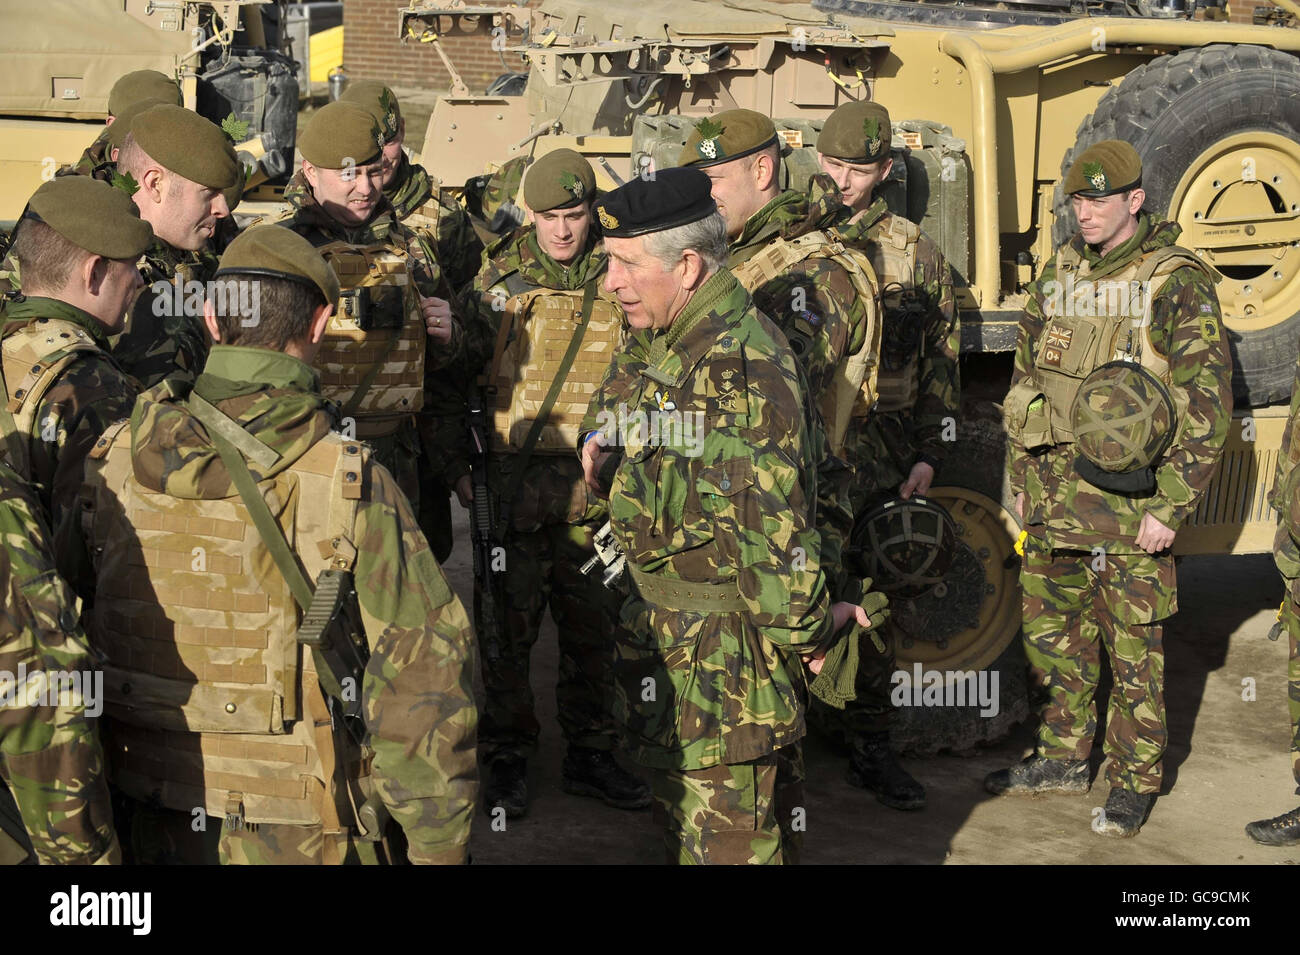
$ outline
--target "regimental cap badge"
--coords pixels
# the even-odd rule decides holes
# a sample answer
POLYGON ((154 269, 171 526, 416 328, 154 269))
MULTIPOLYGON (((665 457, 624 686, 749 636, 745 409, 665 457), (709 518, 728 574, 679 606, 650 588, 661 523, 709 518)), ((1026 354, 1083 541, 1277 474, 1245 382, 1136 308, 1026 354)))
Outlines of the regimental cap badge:
POLYGON ((619 220, 608 212, 604 206, 601 205, 597 207, 597 214, 603 228, 608 229, 617 229, 619 225, 619 220))
POLYGON ((113 172, 111 175, 110 184, 115 188, 120 190, 129 196, 133 196, 135 192, 139 190, 139 185, 131 173, 125 173, 113 172))
POLYGON ((702 157, 709 160, 715 160, 724 155, 719 140, 724 131, 724 127, 710 118, 705 118, 696 124, 695 129, 701 138, 695 147, 702 157))
POLYGON ((579 177, 572 172, 566 171, 559 176, 560 186, 571 194, 575 200, 581 201, 585 195, 585 186, 579 177))
POLYGON ((863 131, 865 139, 866 151, 868 156, 873 156, 879 151, 881 144, 879 119, 875 117, 867 117, 863 123, 863 131))
POLYGON ((250 122, 239 120, 233 111, 221 121, 220 127, 232 144, 239 144, 246 140, 250 122))
POLYGON ((379 101, 383 116, 383 132, 386 139, 391 140, 398 133, 398 120, 396 104, 390 90, 386 86, 381 93, 379 101))
POLYGON ((1101 162, 1097 161, 1092 161, 1083 164, 1081 171, 1083 176, 1097 192, 1106 192, 1109 188, 1109 182, 1101 162))

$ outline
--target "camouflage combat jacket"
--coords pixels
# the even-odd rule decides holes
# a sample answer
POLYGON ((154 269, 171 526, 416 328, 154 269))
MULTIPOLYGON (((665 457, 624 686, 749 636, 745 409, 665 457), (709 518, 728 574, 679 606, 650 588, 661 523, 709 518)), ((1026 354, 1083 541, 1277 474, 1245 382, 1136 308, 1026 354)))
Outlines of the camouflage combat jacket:
POLYGON ((71 174, 88 176, 108 182, 116 170, 116 164, 109 156, 108 130, 107 125, 86 148, 75 164, 63 167, 57 171, 55 175, 67 175, 71 174))
POLYGON ((206 361, 212 339, 203 321, 203 298, 206 294, 206 283, 214 278, 220 259, 208 246, 196 251, 179 250, 156 237, 138 265, 144 286, 128 310, 126 327, 113 345, 113 355, 126 373, 136 379, 143 388, 151 388, 166 379, 192 384, 206 361))
MULTIPOLYGON (((412 862, 465 862, 477 787, 472 632, 465 611, 445 580, 408 503, 385 468, 367 457, 354 524, 355 586, 370 654, 360 690, 373 759, 370 782, 408 837, 412 862)), ((259 348, 215 345, 193 390, 280 456, 269 468, 249 463, 254 480, 268 479, 291 467, 335 426, 333 409, 320 394, 318 373, 293 357, 259 348)), ((238 493, 206 431, 172 395, 189 389, 167 383, 142 395, 131 420, 134 476, 145 488, 175 497, 178 514, 183 514, 185 499, 232 498, 238 493)))
POLYGON ((846 242, 868 253, 881 285, 885 313, 880 381, 883 402, 890 388, 917 395, 911 408, 894 411, 873 410, 865 427, 850 429, 862 439, 849 447, 853 465, 870 471, 870 458, 878 446, 867 432, 879 429, 879 417, 888 415, 903 425, 890 431, 905 434, 911 456, 939 467, 949 445, 942 438, 945 419, 958 420, 960 405, 959 353, 960 325, 953 294, 951 269, 932 239, 912 224, 889 212, 883 199, 877 198, 865 211, 835 230, 846 242), (906 248, 899 250, 893 236, 907 232, 906 248), (894 376, 907 379, 893 386, 885 383, 894 376))
POLYGON ((1274 544, 1274 560, 1289 589, 1293 603, 1300 606, 1300 546, 1292 532, 1292 527, 1300 528, 1294 520, 1288 520, 1288 512, 1300 514, 1300 501, 1284 499, 1284 490, 1300 458, 1300 439, 1295 432, 1300 426, 1300 360, 1298 358, 1287 423, 1283 435, 1274 476, 1273 488, 1268 497, 1272 506, 1283 515, 1276 532, 1274 544))
MULTIPOLYGON (((1141 553, 1135 542, 1142 515, 1148 513, 1175 531, 1189 517, 1210 482, 1229 429, 1232 411, 1231 376, 1232 364, 1213 280, 1203 270, 1189 266, 1177 269, 1152 296, 1150 343, 1169 362, 1173 389, 1183 389, 1186 407, 1179 432, 1156 468, 1156 492, 1146 497, 1102 491, 1078 476, 1074 464, 1078 451, 1072 444, 1057 444, 1033 455, 1014 440, 1008 440, 1008 467, 1012 492, 1026 494, 1025 521, 1030 533, 1043 537, 1050 547, 1088 550, 1098 544, 1113 553, 1141 553)), ((1088 278, 1097 280, 1128 265, 1138 256, 1174 244, 1181 230, 1175 223, 1155 223, 1143 212, 1135 235, 1102 258, 1077 234, 1071 241, 1092 267, 1088 278)), ((1055 255, 1032 286, 1021 321, 1011 383, 1013 388, 1035 368, 1035 348, 1044 330, 1047 291, 1058 286, 1055 255)))
MULTIPOLYGON (((25 445, 20 452, 8 454, 12 465, 17 457, 39 500, 46 520, 56 531, 69 516, 75 516, 77 492, 81 484, 86 456, 105 429, 116 420, 129 416, 139 387, 123 370, 108 349, 108 339, 100 322, 80 309, 49 297, 28 297, 8 306, 0 338, 12 345, 16 334, 33 333, 31 349, 40 346, 40 354, 52 355, 73 342, 74 331, 63 328, 46 336, 38 333, 52 323, 67 323, 84 335, 70 363, 47 385, 38 380, 31 387, 40 392, 27 434, 15 436, 25 445)), ((23 389, 24 380, 15 374, 5 376, 9 400, 21 400, 14 393, 23 389)), ((71 579, 68 568, 60 557, 60 571, 71 579)))
POLYGON ((68 682, 74 674, 80 682, 95 666, 84 634, 77 621, 74 596, 54 568, 50 533, 35 496, 15 472, 0 463, 0 587, 5 597, 0 617, 0 776, 10 789, 41 865, 120 862, 97 726, 86 709, 102 707, 102 698, 80 691, 85 684, 68 682), (38 688, 38 673, 56 677, 68 691, 28 698, 27 690, 38 688), (20 683, 13 682, 20 673, 27 677, 20 683))
MULTIPOLYGON (((482 269, 463 298, 462 311, 466 318, 468 386, 473 386, 479 372, 488 370, 504 314, 493 302, 503 302, 512 294, 505 284, 512 275, 531 286, 569 291, 584 290, 590 283, 602 284, 608 260, 603 246, 598 239, 589 238, 588 247, 569 266, 562 266, 542 250, 531 225, 492 244, 482 269)), ((509 512, 512 528, 526 532, 548 524, 592 522, 603 519, 605 503, 592 494, 584 480, 580 463, 565 455, 533 454, 522 478, 518 480, 518 491, 509 512)), ((509 485, 520 455, 503 450, 498 440, 493 446, 488 473, 489 486, 499 494, 509 485)), ((469 473, 467 463, 459 473, 469 473)), ((583 348, 587 349, 589 342, 585 337, 583 348)), ((608 352, 619 347, 615 342, 608 352)))
POLYGON ((623 608, 616 696, 633 754, 645 765, 694 769, 753 760, 803 737, 808 686, 801 655, 831 638, 830 593, 821 565, 821 540, 814 522, 816 462, 810 452, 806 405, 798 369, 778 328, 758 312, 747 293, 728 272, 711 275, 669 327, 652 338, 641 373, 631 372, 642 360, 617 357, 590 410, 591 419, 626 400, 630 412, 689 414, 703 426, 700 446, 668 442, 672 433, 632 428, 609 495, 611 522, 636 576, 690 593, 690 582, 720 585, 729 595, 728 611, 687 610, 669 600, 646 600, 641 582, 623 608))

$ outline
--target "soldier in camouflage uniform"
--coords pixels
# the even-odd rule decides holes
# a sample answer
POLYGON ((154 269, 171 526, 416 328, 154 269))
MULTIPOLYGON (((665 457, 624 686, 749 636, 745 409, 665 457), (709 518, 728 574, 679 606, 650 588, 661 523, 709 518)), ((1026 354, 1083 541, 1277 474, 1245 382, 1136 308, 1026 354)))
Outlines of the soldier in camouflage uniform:
MULTIPOLYGON (((1300 795, 1300 484, 1300 468, 1295 467, 1300 458, 1300 436, 1296 432, 1300 425, 1300 361, 1297 362, 1296 383, 1292 388, 1289 418, 1278 455, 1270 501, 1281 516, 1274 543, 1274 559, 1286 588, 1278 614, 1278 623, 1269 635, 1273 640, 1285 631, 1289 647, 1288 680, 1288 705, 1292 730, 1291 755, 1296 791, 1300 795)), ((1300 807, 1276 817, 1250 822, 1244 829, 1255 842, 1268 845, 1293 845, 1300 841, 1300 807)))
POLYGON ((0 586, 4 594, 0 633, 0 864, 15 864, 34 848, 36 860, 45 865, 120 862, 94 711, 103 703, 93 679, 92 660, 86 638, 76 620, 75 598, 54 567, 50 533, 35 494, 15 472, 0 463, 0 586), (29 699, 39 673, 58 680, 56 687, 29 699))
MULTIPOLYGON (((140 218, 136 206, 123 191, 86 177, 65 177, 46 182, 34 193, 15 240, 14 253, 25 275, 25 295, 7 307, 0 335, 6 408, 0 410, 0 425, 8 461, 33 487, 46 520, 56 530, 74 514, 86 456, 109 424, 129 414, 139 388, 110 354, 108 336, 120 328, 125 309, 142 284, 134 262, 152 240, 151 226, 140 218)), ((59 556, 60 569, 70 580, 76 571, 59 556)))
MULTIPOLYGON (((566 148, 547 154, 530 168, 523 195, 536 223, 496 243, 464 304, 472 368, 484 368, 491 386, 494 433, 487 481, 506 562, 498 591, 506 605, 497 609, 498 633, 484 634, 481 614, 475 613, 486 650, 483 654, 486 700, 481 735, 483 756, 490 769, 484 805, 488 812, 501 805, 509 817, 521 816, 527 807, 526 756, 535 749, 539 731, 529 679, 530 656, 549 605, 561 644, 557 691, 558 718, 568 745, 561 782, 566 792, 597 797, 618 808, 639 809, 650 805, 649 787, 619 767, 612 754, 617 740, 609 704, 610 648, 620 600, 594 576, 582 575, 580 567, 596 554, 591 539, 605 518, 605 506, 587 487, 572 448, 590 396, 621 342, 623 317, 614 297, 600 291, 607 260, 593 223, 596 177, 586 158, 566 148), (577 335, 581 342, 567 368, 561 358, 577 335), (557 386, 556 398, 542 417, 545 396, 557 386)), ((473 496, 468 475, 457 491, 467 505, 473 496)), ((476 604, 484 598, 484 581, 476 581, 476 604)))
MULTIPOLYGON (((384 137, 382 190, 396 217, 406 227, 424 234, 434 247, 438 261, 453 291, 459 294, 469 285, 480 268, 483 246, 464 209, 454 201, 441 197, 441 183, 430 176, 423 166, 411 162, 403 148, 406 124, 397 98, 389 87, 378 81, 366 80, 350 83, 340 99, 366 108, 380 125, 384 137)), ((462 373, 462 365, 426 373, 427 408, 418 417, 422 459, 420 473, 423 481, 420 497, 421 525, 425 528, 436 556, 442 562, 450 553, 453 541, 449 494, 459 475, 445 472, 442 451, 461 437, 467 425, 463 397, 471 383, 462 373)))
MULTIPOLYGON (((438 404, 428 390, 429 373, 459 366, 463 359, 464 336, 447 300, 453 295, 427 236, 402 224, 381 191, 383 132, 370 112, 355 104, 337 102, 318 110, 298 140, 304 163, 291 185, 299 195, 297 208, 279 223, 306 237, 325 257, 343 281, 345 305, 331 322, 319 359, 324 394, 341 405, 344 422, 352 421, 357 437, 369 442, 423 519, 419 462, 421 444, 415 418, 421 412, 456 414, 464 398, 459 394, 438 404)), ((434 459, 439 463, 469 457, 460 447, 467 439, 460 433, 446 436, 434 459)), ((437 530, 422 523, 428 537, 438 539, 437 530)))
POLYGON ((75 174, 108 180, 116 169, 116 163, 112 153, 114 149, 120 149, 126 130, 113 130, 118 123, 132 118, 148 106, 166 104, 182 106, 183 100, 180 86, 174 79, 154 70, 138 70, 124 75, 117 80, 111 89, 108 98, 106 127, 85 150, 76 164, 59 170, 56 175, 75 174))
POLYGON ((157 105, 135 115, 118 156, 118 175, 123 188, 131 189, 142 218, 154 228, 154 241, 138 266, 146 287, 132 306, 125 331, 114 346, 114 355, 125 370, 147 388, 171 376, 191 383, 203 365, 209 344, 201 319, 202 295, 195 283, 209 282, 218 262, 210 244, 220 220, 230 215, 225 193, 240 182, 245 175, 226 132, 197 113, 172 105, 157 105))
POLYGON ((204 321, 216 342, 193 388, 170 381, 142 394, 131 418, 106 433, 87 470, 82 523, 98 570, 91 641, 106 657, 107 753, 115 785, 132 801, 131 842, 137 861, 324 864, 392 860, 385 816, 400 824, 413 863, 464 863, 477 788, 472 630, 391 475, 360 442, 331 431, 339 422, 310 364, 340 293, 336 277, 310 243, 288 230, 266 224, 241 235, 222 257, 219 278, 249 287, 257 300, 208 300, 204 321), (355 617, 321 633, 303 620, 305 606, 320 615, 322 595, 342 571, 343 614, 355 589, 355 617), (329 653, 355 647, 358 659, 338 666, 329 653), (313 632, 322 637, 318 650, 299 645, 313 632))
POLYGON ((797 366, 779 329, 759 312, 744 289, 725 268, 726 225, 709 193, 709 179, 694 169, 666 169, 651 180, 636 179, 596 203, 610 261, 606 287, 618 296, 631 326, 651 336, 645 357, 618 354, 590 407, 581 452, 588 486, 608 491, 614 533, 626 553, 633 595, 623 606, 614 697, 636 760, 654 770, 652 789, 664 822, 668 858, 685 863, 796 862, 802 809, 802 740, 807 696, 806 665, 819 671, 823 652, 848 619, 868 626, 865 610, 831 600, 814 513, 818 463, 809 452, 808 409, 797 366), (618 405, 646 414, 647 427, 617 427, 618 405), (703 429, 698 441, 685 440, 688 419, 703 429), (623 443, 621 461, 606 447, 623 443), (618 462, 609 486, 599 481, 618 462))
MULTIPOLYGON (((1136 835, 1159 792, 1167 729, 1163 692, 1163 622, 1177 610, 1175 564, 1169 547, 1210 482, 1231 421, 1230 358, 1211 271, 1176 244, 1178 225, 1158 222, 1142 211, 1141 161, 1130 144, 1109 139, 1082 152, 1064 179, 1081 230, 1052 257, 1033 286, 1021 322, 1012 383, 1004 404, 1011 486, 1027 533, 1021 574, 1025 647, 1033 673, 1048 695, 1034 756, 985 778, 990 793, 1086 792, 1090 786, 1088 760, 1096 724, 1094 698, 1104 646, 1115 679, 1106 719, 1109 797, 1094 830, 1113 837, 1136 835), (1088 387, 1100 368, 1115 363, 1162 386, 1174 410, 1162 437, 1168 448, 1145 465, 1120 473, 1101 471, 1078 435, 1085 414, 1095 410, 1088 387)), ((1120 436, 1126 425, 1122 411, 1106 424, 1120 436)), ((1157 419, 1144 411, 1129 418, 1137 427, 1157 419)))
MULTIPOLYGON (((960 329, 953 296, 951 270, 933 240, 907 219, 893 214, 873 192, 890 174, 891 124, 888 112, 878 103, 862 101, 843 104, 829 116, 817 141, 819 164, 833 179, 854 216, 834 233, 870 256, 884 298, 884 327, 876 406, 857 406, 846 454, 854 472, 853 513, 863 514, 882 499, 927 494, 945 455, 944 428, 954 428, 960 406, 959 365, 960 329)), ((864 649, 855 700, 846 705, 843 722, 851 751, 847 781, 875 792, 880 802, 897 809, 919 809, 925 805, 925 789, 899 765, 890 748, 889 731, 896 633, 887 635, 884 654, 864 649)))

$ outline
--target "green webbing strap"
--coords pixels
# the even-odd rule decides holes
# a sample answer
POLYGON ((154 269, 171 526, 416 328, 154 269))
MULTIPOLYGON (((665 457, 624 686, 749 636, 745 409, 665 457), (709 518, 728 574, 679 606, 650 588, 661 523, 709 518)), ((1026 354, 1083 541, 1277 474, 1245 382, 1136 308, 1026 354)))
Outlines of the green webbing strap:
POLYGON ((278 453, 254 437, 196 392, 191 391, 189 398, 190 409, 204 425, 210 435, 220 436, 237 449, 244 457, 252 461, 264 470, 276 464, 280 457, 278 453))
POLYGON ((684 612, 712 613, 737 612, 745 609, 746 605, 735 580, 723 583, 705 583, 688 581, 645 572, 629 561, 628 565, 637 593, 642 599, 663 609, 684 612))
MULTIPOLYGON (((241 453, 227 437, 231 428, 238 430, 250 441, 278 459, 275 452, 245 432, 233 421, 201 398, 191 393, 191 408, 204 424, 264 544, 291 591, 303 614, 308 612, 314 596, 314 590, 298 563, 281 528, 259 490, 241 453), (211 423, 203 418, 205 414, 215 415, 211 423)), ((341 700, 343 689, 320 651, 312 647, 317 678, 328 696, 341 700)))
POLYGON ((514 470, 501 502, 500 518, 496 528, 498 540, 504 536, 509 526, 510 513, 516 496, 522 484, 524 474, 538 440, 583 340, 594 305, 597 291, 597 282, 593 280, 586 284, 578 323, 552 383, 525 439, 524 444, 518 455, 514 470))

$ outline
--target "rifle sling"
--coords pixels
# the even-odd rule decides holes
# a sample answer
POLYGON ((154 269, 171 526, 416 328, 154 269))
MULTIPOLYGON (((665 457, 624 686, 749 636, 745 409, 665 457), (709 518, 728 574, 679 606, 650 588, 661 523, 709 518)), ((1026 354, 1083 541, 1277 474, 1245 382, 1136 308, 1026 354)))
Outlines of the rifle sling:
POLYGON ((511 478, 502 498, 501 518, 498 524, 498 535, 503 538, 507 531, 514 500, 522 484, 526 469, 539 438, 584 338, 594 306, 598 284, 592 279, 585 286, 578 324, 540 408, 532 424, 517 458, 511 478))
MULTIPOLYGON (((191 392, 191 408, 208 428, 209 435, 222 459, 258 533, 303 613, 308 613, 315 592, 292 551, 282 529, 272 514, 248 468, 243 456, 226 435, 232 427, 239 430, 247 439, 278 458, 274 451, 248 434, 227 416, 191 392), (224 426, 213 415, 225 420, 224 426)), ((320 685, 330 697, 342 701, 343 692, 338 675, 334 673, 320 650, 313 646, 311 651, 320 685)))

